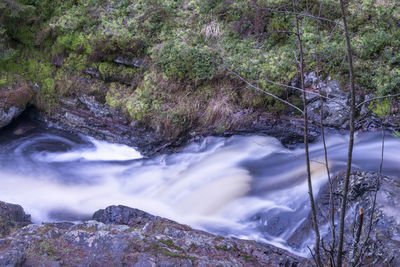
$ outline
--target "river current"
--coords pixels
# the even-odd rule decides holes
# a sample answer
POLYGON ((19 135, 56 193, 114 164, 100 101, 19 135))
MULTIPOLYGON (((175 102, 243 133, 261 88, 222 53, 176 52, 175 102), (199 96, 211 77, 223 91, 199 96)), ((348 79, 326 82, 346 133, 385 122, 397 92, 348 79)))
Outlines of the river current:
MULTIPOLYGON (((136 208, 217 234, 261 241, 287 248, 286 241, 306 217, 309 211, 304 154, 302 145, 289 149, 283 146, 276 138, 260 135, 221 137, 207 137, 200 141, 193 142, 171 154, 160 154, 150 158, 144 157, 135 149, 124 145, 113 144, 87 137, 71 134, 60 129, 29 123, 19 123, 0 131, 0 200, 22 205, 27 213, 31 214, 34 222, 51 221, 76 221, 88 219, 97 210, 112 205, 125 205, 136 208)), ((379 167, 381 150, 381 132, 365 134, 356 134, 353 168, 376 171, 379 167)), ((330 135, 327 139, 329 163, 333 173, 345 168, 348 137, 341 135, 330 135)), ((383 174, 397 176, 400 172, 400 140, 386 133, 383 174)), ((327 180, 324 164, 322 142, 316 142, 310 147, 312 162, 312 176, 315 195, 327 180)), ((298 254, 306 254, 306 251, 292 251, 298 254)))

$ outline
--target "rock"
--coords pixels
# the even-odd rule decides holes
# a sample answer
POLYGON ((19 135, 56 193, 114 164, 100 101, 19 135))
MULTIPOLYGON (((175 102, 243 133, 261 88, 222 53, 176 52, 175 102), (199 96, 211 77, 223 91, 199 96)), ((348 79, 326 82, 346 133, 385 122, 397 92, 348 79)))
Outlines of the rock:
POLYGON ((32 90, 25 84, 23 87, 16 89, 10 90, 0 89, 0 129, 6 126, 14 119, 20 115, 25 109, 33 94, 32 90))
MULTIPOLYGON (((400 183, 398 179, 380 175, 373 172, 354 171, 351 176, 348 199, 349 201, 346 211, 345 224, 345 250, 348 262, 353 250, 353 232, 358 226, 355 214, 362 208, 364 212, 363 232, 361 236, 362 245, 366 238, 373 207, 373 201, 376 189, 379 188, 377 195, 376 209, 374 214, 373 225, 369 241, 364 245, 365 251, 362 258, 362 266, 400 266, 400 260, 397 256, 400 252, 400 183)), ((316 200, 317 206, 320 229, 331 226, 327 221, 329 209, 329 189, 326 185, 320 192, 316 200)), ((290 239, 288 243, 295 247, 299 247, 312 233, 311 225, 311 214, 308 219, 303 223, 290 239)), ((340 201, 339 197, 344 184, 344 174, 342 173, 333 179, 334 197, 335 210, 339 210, 340 201)), ((331 242, 331 235, 330 231, 323 231, 322 234, 325 244, 331 242)), ((338 225, 339 214, 336 212, 336 220, 335 224, 338 225)))
POLYGON ((24 266, 25 260, 26 262, 26 257, 24 253, 20 251, 10 251, 6 253, 0 253, 0 266, 10 267, 19 266, 24 266))
MULTIPOLYGON (((302 118, 283 116, 279 118, 273 118, 269 116, 261 117, 257 120, 253 120, 252 125, 248 125, 244 128, 238 129, 228 134, 238 134, 248 133, 253 134, 256 132, 265 134, 276 138, 285 145, 288 146, 304 142, 304 124, 302 118)), ((311 141, 316 140, 320 133, 320 128, 315 125, 309 125, 309 140, 311 141)))
POLYGON ((92 217, 112 224, 107 224, 94 220, 76 224, 57 223, 37 225, 31 224, 15 232, 7 238, 0 239, 0 266, 128 266, 257 266, 311 266, 312 262, 308 259, 296 256, 286 251, 266 244, 262 244, 252 241, 215 236, 139 210, 123 206, 112 206, 96 212, 92 217), (154 224, 150 229, 149 224, 154 224))
POLYGON ((319 90, 326 98, 322 99, 315 94, 307 93, 308 105, 308 110, 310 118, 313 121, 319 123, 321 118, 321 108, 323 105, 323 111, 322 113, 324 125, 330 127, 347 129, 349 125, 349 114, 350 108, 348 104, 349 96, 349 92, 342 91, 338 81, 329 77, 324 81, 319 82, 314 71, 304 76, 306 88, 310 93, 311 91, 319 94, 319 90))
POLYGON ((143 59, 135 58, 131 58, 123 56, 119 56, 114 59, 115 64, 116 63, 121 64, 132 67, 138 67, 136 68, 142 67, 143 63, 144 65, 144 61, 143 59))
MULTIPOLYGON (((5 236, 9 234, 14 229, 20 228, 27 225, 31 223, 30 216, 30 215, 25 214, 24 210, 23 209, 20 205, 12 204, 0 201, 0 236, 5 236)), ((0 266, 2 266, 1 263, 0 266)))
POLYGON ((9 110, 2 108, 0 108, 0 128, 2 128, 8 125, 12 120, 20 115, 24 110, 24 108, 16 107, 17 106, 12 106, 7 109, 9 110))
POLYGON ((110 206, 105 209, 102 209, 94 213, 92 219, 107 224, 116 224, 135 225, 135 224, 139 225, 143 225, 148 222, 154 222, 157 218, 157 217, 140 210, 120 205, 118 206, 110 206))
POLYGON ((95 78, 100 78, 101 76, 100 72, 97 70, 93 68, 87 68, 89 69, 85 70, 85 74, 87 74, 92 77, 95 78))
POLYGON ((60 97, 60 104, 56 110, 50 114, 46 114, 37 112, 34 117, 40 121, 53 124, 70 131, 93 137, 100 140, 105 140, 109 142, 124 144, 136 147, 144 154, 150 153, 167 142, 164 138, 157 135, 152 131, 138 124, 130 124, 128 120, 119 112, 106 104, 101 103, 92 96, 82 94, 78 96, 64 97, 60 97))

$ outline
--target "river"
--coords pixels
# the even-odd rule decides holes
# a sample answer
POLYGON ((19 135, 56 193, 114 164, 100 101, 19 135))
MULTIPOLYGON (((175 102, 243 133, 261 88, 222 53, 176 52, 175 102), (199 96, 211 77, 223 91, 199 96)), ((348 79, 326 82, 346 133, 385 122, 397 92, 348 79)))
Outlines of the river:
MULTIPOLYGON (((217 234, 255 240, 287 248, 286 241, 306 217, 309 211, 303 149, 301 145, 288 149, 275 138, 261 135, 222 137, 207 137, 199 141, 193 142, 171 154, 160 154, 150 158, 144 157, 133 148, 123 145, 113 144, 66 132, 60 129, 30 122, 19 122, 0 132, 0 200, 22 205, 27 213, 31 214, 34 222, 51 221, 76 221, 88 219, 97 210, 110 205, 127 205, 217 234)), ((381 133, 357 134, 354 155, 354 169, 377 170, 380 162, 381 148, 381 133)), ((327 140, 330 167, 333 173, 345 167, 348 137, 338 134, 329 136, 327 140)), ((400 171, 400 140, 386 133, 383 172, 387 175, 398 175, 400 171)), ((314 142, 310 147, 312 162, 312 176, 315 195, 327 179, 321 142, 314 142)), ((308 252, 291 250, 301 255, 308 252)))

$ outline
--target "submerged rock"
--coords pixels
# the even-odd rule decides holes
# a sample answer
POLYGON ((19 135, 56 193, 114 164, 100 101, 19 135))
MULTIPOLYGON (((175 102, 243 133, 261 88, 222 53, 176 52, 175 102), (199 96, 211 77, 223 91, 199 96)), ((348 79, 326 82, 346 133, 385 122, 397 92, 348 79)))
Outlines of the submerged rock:
POLYGON ((62 223, 54 223, 38 225, 29 225, 7 237, 0 240, 0 265, 7 266, 167 266, 311 266, 311 261, 294 255, 281 249, 272 246, 251 241, 220 237, 179 224, 175 222, 124 206, 112 206, 95 213, 92 217, 103 222, 93 220, 78 224, 62 223))
MULTIPOLYGON (((385 176, 373 172, 355 171, 351 176, 345 222, 345 251, 348 262, 349 261, 358 257, 354 256, 354 244, 356 229, 358 228, 359 212, 361 208, 364 213, 364 217, 359 245, 357 249, 358 252, 362 250, 362 266, 400 266, 400 260, 397 256, 400 252, 400 183, 398 179, 385 176), (377 187, 379 189, 376 195, 376 209, 373 215, 372 225, 369 238, 366 243, 365 241, 369 231, 371 214, 373 210, 373 201, 377 187)), ((320 228, 322 232, 322 238, 327 245, 332 240, 330 228, 330 224, 327 220, 329 217, 329 188, 327 184, 320 192, 316 200, 320 228)), ((311 214, 289 240, 289 244, 295 247, 300 247, 305 240, 312 235, 312 231, 311 214)), ((335 211, 339 210, 340 204, 340 198, 344 182, 344 174, 342 173, 333 179, 333 202, 335 207, 335 211)), ((335 223, 338 228, 339 213, 335 212, 336 219, 335 223)))

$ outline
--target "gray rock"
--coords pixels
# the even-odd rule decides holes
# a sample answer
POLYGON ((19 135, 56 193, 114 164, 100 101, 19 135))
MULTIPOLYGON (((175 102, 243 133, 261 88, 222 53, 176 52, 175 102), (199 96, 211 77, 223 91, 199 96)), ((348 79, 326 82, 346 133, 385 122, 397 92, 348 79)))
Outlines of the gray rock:
POLYGON ((344 129, 348 128, 349 114, 350 108, 348 104, 349 96, 349 92, 341 90, 339 82, 329 77, 324 81, 318 81, 315 72, 305 75, 305 84, 309 91, 313 91, 319 93, 321 90, 321 94, 325 96, 324 100, 315 94, 307 93, 308 105, 308 110, 310 118, 313 121, 319 123, 321 119, 321 107, 322 109, 323 122, 325 126, 344 129))
POLYGON ((0 129, 6 126, 14 119, 20 115, 25 109, 28 103, 31 99, 33 95, 32 89, 26 83, 19 88, 7 89, 0 88, 0 129))
POLYGON ((9 267, 15 267, 24 266, 25 260, 26 262, 26 258, 25 254, 20 251, 10 251, 6 253, 0 253, 0 266, 9 267))
POLYGON ((144 62, 144 60, 143 59, 135 58, 131 58, 123 56, 119 56, 114 59, 114 61, 115 63, 122 64, 127 66, 136 67, 138 68, 143 66, 144 62))
POLYGON ((272 246, 251 241, 220 237, 182 225, 172 221, 155 216, 139 210, 123 206, 112 206, 94 213, 93 218, 112 224, 107 224, 93 220, 73 225, 62 223, 57 223, 37 225, 31 224, 13 233, 7 238, 0 239, 0 266, 134 266, 139 267, 146 266, 312 266, 311 261, 294 255, 281 249, 272 246), (152 229, 147 226, 153 224, 152 229))
POLYGON ((101 76, 100 72, 97 70, 93 68, 89 68, 85 70, 85 74, 87 74, 92 77, 95 78, 100 78, 101 76))
POLYGON ((9 234, 10 233, 12 229, 20 228, 27 225, 31 223, 30 216, 31 215, 25 214, 25 213, 23 209, 20 205, 12 204, 0 201, 0 236, 4 236, 9 234))
POLYGON ((78 96, 66 97, 60 97, 60 104, 56 110, 50 114, 36 113, 34 118, 47 123, 51 123, 67 130, 110 142, 124 144, 137 147, 144 154, 155 150, 166 140, 139 124, 135 125, 130 125, 126 118, 119 112, 106 104, 101 103, 92 96, 82 94, 78 96))
MULTIPOLYGON (((358 226, 357 219, 359 210, 362 208, 364 212, 364 216, 363 231, 360 238, 361 242, 359 247, 364 247, 362 259, 362 266, 400 266, 400 260, 397 256, 400 252, 400 183, 398 179, 380 175, 373 172, 354 171, 351 176, 345 220, 345 244, 346 260, 351 261, 353 251, 354 231, 358 226), (378 189, 377 196, 376 209, 374 213, 372 229, 369 240, 365 242, 367 236, 370 219, 373 211, 373 201, 377 187, 378 189)), ((327 221, 329 210, 329 189, 326 185, 320 192, 316 200, 317 206, 320 229, 329 229, 330 225, 327 221)), ((302 246, 302 242, 312 235, 312 231, 311 214, 288 241, 291 245, 297 247, 302 246)), ((333 179, 334 197, 335 211, 339 210, 340 202, 340 197, 344 182, 344 175, 343 173, 333 179)), ((331 241, 331 231, 322 231, 322 237, 326 245, 331 241)), ((338 225, 339 214, 336 212, 336 220, 335 224, 338 225)))
POLYGON ((132 225, 136 224, 140 225, 144 225, 149 222, 153 222, 158 218, 155 216, 140 210, 120 205, 118 206, 110 206, 105 209, 102 209, 94 213, 92 219, 107 224, 119 224, 132 225))
POLYGON ((25 108, 18 107, 14 106, 12 106, 8 108, 8 109, 0 107, 0 128, 2 128, 8 125, 12 120, 20 115, 25 109, 25 108))

